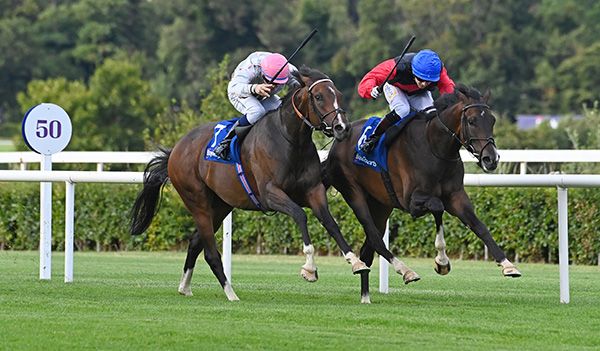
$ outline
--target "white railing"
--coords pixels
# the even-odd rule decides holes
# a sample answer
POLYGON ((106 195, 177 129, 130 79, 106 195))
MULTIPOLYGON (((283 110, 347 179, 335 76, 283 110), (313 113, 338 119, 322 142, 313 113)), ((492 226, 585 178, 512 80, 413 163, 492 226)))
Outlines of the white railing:
MULTIPOLYGON (((527 163, 600 163, 600 150, 540 150, 499 150, 500 160, 503 163, 511 162, 520 164, 521 174, 526 174, 527 163)), ((95 163, 97 166, 97 171, 102 171, 105 164, 146 164, 157 154, 154 152, 114 152, 92 151, 70 151, 58 153, 52 156, 52 163, 79 163, 86 164, 95 163)), ((27 169, 27 165, 33 163, 39 164, 41 160, 41 155, 33 152, 0 152, 0 164, 19 164, 21 170, 27 169)), ((477 160, 469 153, 465 150, 460 151, 463 162, 476 162, 477 160)), ((326 157, 328 150, 323 150, 318 152, 322 160, 326 157)))
MULTIPOLYGON (((0 181, 65 182, 66 186, 65 217, 65 282, 71 282, 73 278, 73 250, 74 184, 78 182, 121 183, 141 183, 143 179, 143 172, 101 172, 105 163, 117 163, 145 164, 154 156, 155 152, 62 152, 52 156, 53 163, 97 163, 97 172, 67 171, 25 171, 27 164, 41 162, 41 155, 31 152, 0 152, 0 164, 20 164, 21 171, 0 171, 0 181)), ((600 187, 600 175, 484 175, 466 174, 464 186, 544 187, 558 187, 559 248, 560 286, 560 302, 569 304, 568 256, 567 187, 600 187)), ((523 172, 525 162, 600 162, 600 150, 500 150, 501 162, 519 162, 523 172)), ((231 213, 224 223, 223 250, 224 270, 231 281, 231 213)), ((384 259, 380 266, 380 291, 388 292, 388 263, 384 259)), ((461 149, 461 156, 464 162, 472 162, 477 161, 465 151, 461 149)), ((319 151, 322 160, 326 157, 328 151, 319 151)), ((386 230, 386 240, 389 235, 386 230)))

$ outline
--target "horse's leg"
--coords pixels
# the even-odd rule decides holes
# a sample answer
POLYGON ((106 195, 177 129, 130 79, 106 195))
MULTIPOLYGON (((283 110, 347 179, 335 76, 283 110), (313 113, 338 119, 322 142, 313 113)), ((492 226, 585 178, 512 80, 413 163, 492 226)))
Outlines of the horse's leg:
POLYGON ((307 192, 307 201, 314 214, 327 231, 334 239, 341 250, 348 263, 352 264, 352 270, 354 274, 369 271, 369 268, 356 256, 347 242, 342 235, 338 225, 333 218, 329 210, 327 201, 325 188, 321 182, 318 185, 307 192))
POLYGON ((190 240, 188 248, 186 259, 184 265, 183 271, 178 290, 179 293, 186 296, 192 296, 193 294, 191 290, 191 281, 196 261, 198 256, 203 248, 198 230, 195 230, 192 234, 190 240))
POLYGON ((192 295, 190 284, 194 266, 198 255, 204 249, 205 260, 220 283, 227 297, 230 301, 239 300, 230 283, 227 279, 224 272, 221 256, 218 250, 214 234, 214 230, 225 217, 232 209, 219 198, 201 181, 193 183, 193 185, 188 184, 184 189, 180 189, 180 184, 172 180, 175 187, 178 191, 184 203, 192 215, 195 221, 197 229, 197 235, 193 236, 189 247, 183 274, 179 288, 179 292, 185 295, 192 295))
MULTIPOLYGON (((192 296, 193 294, 191 290, 191 281, 195 265, 197 258, 202 251, 203 247, 198 230, 195 230, 191 236, 188 251, 184 265, 183 272, 178 290, 179 293, 186 296, 192 296)), ((214 206, 219 208, 218 209, 213 217, 213 227, 215 231, 218 230, 223 220, 231 210, 231 207, 222 202, 221 206, 214 206)))
POLYGON ((503 267, 502 272, 503 276, 516 277, 520 277, 521 274, 517 268, 507 259, 505 254, 492 237, 487 227, 479 220, 474 211, 472 204, 465 191, 463 190, 452 193, 446 205, 447 211, 458 218, 476 234, 484 243, 488 248, 498 264, 503 267))
POLYGON ((303 250, 306 256, 306 263, 302 266, 300 274, 306 281, 313 282, 318 279, 317 268, 314 262, 314 248, 309 237, 307 225, 307 218, 303 209, 289 198, 289 196, 281 189, 272 183, 268 183, 265 188, 264 199, 265 203, 270 209, 284 213, 291 217, 299 228, 302 235, 304 245, 303 250))
MULTIPOLYGON (((374 201, 370 201, 369 206, 369 210, 373 215, 373 220, 379 232, 383 234, 385 231, 386 223, 392 209, 386 206, 382 206, 374 201)), ((365 237, 365 241, 362 246, 360 252, 360 259, 364 261, 367 266, 371 267, 374 259, 374 255, 375 251, 369 243, 369 239, 365 237)), ((370 304, 369 283, 369 271, 361 274, 361 303, 370 304)))
POLYGON ((370 245, 377 253, 385 258, 389 263, 393 265, 396 272, 402 275, 405 284, 419 280, 420 276, 406 265, 406 264, 397 258, 386 248, 382 238, 384 232, 377 228, 366 200, 364 192, 355 190, 350 193, 343 194, 346 201, 352 209, 365 231, 368 240, 370 245))
POLYGON ((446 245, 444 237, 444 229, 442 220, 443 214, 443 207, 441 211, 437 210, 432 212, 435 220, 436 228, 436 232, 435 247, 438 252, 434 260, 435 264, 434 268, 435 272, 441 275, 446 275, 450 272, 451 268, 450 262, 445 250, 446 250, 446 245))

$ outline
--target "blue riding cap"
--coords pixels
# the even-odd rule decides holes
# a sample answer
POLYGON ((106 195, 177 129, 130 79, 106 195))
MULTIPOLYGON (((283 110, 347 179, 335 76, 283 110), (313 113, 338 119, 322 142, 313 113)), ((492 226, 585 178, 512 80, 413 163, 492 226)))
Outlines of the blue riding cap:
POLYGON ((439 81, 442 68, 442 63, 438 55, 433 50, 425 49, 418 52, 413 58, 411 64, 412 70, 414 75, 421 80, 426 81, 435 82, 439 81))

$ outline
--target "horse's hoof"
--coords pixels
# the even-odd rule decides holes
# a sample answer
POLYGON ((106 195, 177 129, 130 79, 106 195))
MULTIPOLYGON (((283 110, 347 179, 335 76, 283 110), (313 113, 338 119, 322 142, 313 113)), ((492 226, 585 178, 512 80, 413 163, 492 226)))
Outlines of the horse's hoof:
POLYGON ((502 272, 503 276, 508 277, 516 278, 521 277, 521 272, 513 265, 509 266, 503 267, 502 272))
POLYGON ((181 288, 181 286, 178 290, 178 291, 180 295, 189 296, 193 296, 193 294, 190 288, 181 288))
POLYGON ((352 270, 353 274, 357 274, 361 273, 370 272, 370 268, 363 262, 359 260, 352 265, 352 270))
POLYGON ((442 265, 436 261, 435 260, 435 264, 434 269, 437 274, 442 275, 446 275, 450 272, 451 268, 450 262, 449 261, 446 265, 442 265))
POLYGON ((416 272, 412 271, 407 271, 403 276, 404 283, 407 284, 420 280, 420 277, 416 272))
POLYGON ((316 269, 313 271, 308 270, 304 268, 301 268, 301 272, 300 273, 303 279, 304 278, 306 281, 310 282, 314 282, 318 280, 318 274, 316 269))
POLYGON ((361 304, 371 304, 371 302, 369 294, 365 294, 367 295, 361 295, 361 304))

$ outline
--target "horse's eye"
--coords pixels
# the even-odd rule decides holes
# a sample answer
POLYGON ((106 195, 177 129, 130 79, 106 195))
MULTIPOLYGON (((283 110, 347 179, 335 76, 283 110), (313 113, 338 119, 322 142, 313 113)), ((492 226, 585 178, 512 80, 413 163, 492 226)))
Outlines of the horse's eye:
POLYGON ((477 120, 473 119, 469 118, 471 119, 468 119, 468 124, 472 126, 473 125, 475 125, 475 121, 477 120))
POLYGON ((321 94, 320 93, 315 95, 315 99, 318 101, 321 101, 323 98, 321 94))

